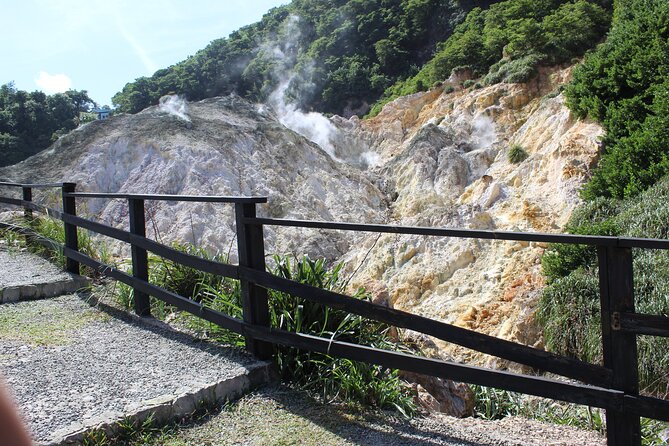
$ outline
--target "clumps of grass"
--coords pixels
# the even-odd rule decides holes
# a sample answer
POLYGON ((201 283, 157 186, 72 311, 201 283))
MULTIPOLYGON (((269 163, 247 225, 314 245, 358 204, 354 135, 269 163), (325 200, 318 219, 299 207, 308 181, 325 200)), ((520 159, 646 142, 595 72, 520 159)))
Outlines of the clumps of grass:
POLYGON ((108 430, 98 429, 87 432, 82 441, 83 446, 145 446, 163 444, 173 438, 179 427, 191 423, 201 422, 219 409, 210 404, 200 403, 194 412, 181 419, 174 420, 168 424, 161 425, 155 421, 152 415, 141 421, 126 417, 116 423, 108 430))
MULTIPOLYGON (((46 246, 29 236, 25 237, 18 236, 15 231, 9 230, 4 231, 6 241, 16 247, 17 241, 31 251, 47 258, 59 266, 64 267, 66 260, 61 247, 65 242, 64 227, 62 222, 46 217, 33 217, 28 223, 24 218, 18 218, 10 222, 16 226, 31 230, 41 237, 57 243, 46 246)), ((93 238, 90 232, 81 228, 77 228, 79 252, 103 263, 110 263, 112 257, 106 244, 93 238)), ((90 268, 82 266, 82 274, 92 276, 96 273, 90 268)))
MULTIPOLYGON (((606 428, 605 413, 602 409, 568 403, 560 402, 482 386, 472 385, 475 396, 475 404, 474 413, 476 417, 488 420, 495 420, 510 416, 519 416, 559 425, 571 426, 604 433, 606 428)), ((650 419, 641 418, 642 445, 655 445, 666 444, 662 436, 669 427, 669 423, 650 419)))
POLYGON ((566 425, 596 431, 603 433, 605 429, 603 413, 601 409, 554 401, 509 391, 474 385, 472 389, 475 395, 475 407, 474 412, 476 417, 488 420, 496 420, 511 416, 519 416, 560 425, 566 425))
POLYGON ((528 153, 521 145, 517 144, 512 144, 509 149, 508 156, 509 163, 517 164, 523 161, 529 157, 528 153))
MULTIPOLYGON (((405 415, 409 415, 417 411, 409 388, 399 377, 398 372, 380 366, 357 362, 324 354, 304 351, 285 347, 278 347, 276 357, 279 369, 284 379, 305 389, 320 393, 327 400, 338 400, 348 404, 382 408, 395 409, 405 415)), ((311 302, 295 296, 279 292, 270 292, 271 319, 274 327, 293 332, 307 333, 340 341, 356 343, 373 347, 394 350, 400 348, 391 339, 388 325, 368 320, 358 316, 311 302)), ((340 276, 342 263, 328 269, 324 259, 314 260, 307 257, 297 258, 275 256, 272 272, 276 275, 302 283, 334 291, 342 291, 345 285, 340 276)), ((353 298, 370 300, 370 296, 361 288, 353 298)))
POLYGON ((530 54, 517 59, 502 59, 490 67, 488 74, 484 77, 483 82, 486 85, 493 85, 501 82, 508 83, 523 83, 528 81, 537 74, 537 66, 543 61, 545 57, 537 54, 530 54))
MULTIPOLYGON (((552 351, 596 363, 601 361, 601 346, 598 271, 596 254, 594 249, 583 246, 552 244, 543 256, 542 266, 549 283, 542 293, 537 310, 537 318, 543 329, 545 346, 552 351)), ((613 199, 600 198, 584 204, 572 216, 567 226, 568 233, 606 235, 667 239, 669 235, 669 208, 665 205, 669 197, 669 177, 638 197, 624 201, 613 199)), ((634 249, 633 253, 634 289, 636 312, 645 314, 669 316, 669 253, 665 251, 634 249)), ((669 339, 650 336, 638 336, 638 349, 640 386, 647 394, 664 395, 669 387, 669 339)))

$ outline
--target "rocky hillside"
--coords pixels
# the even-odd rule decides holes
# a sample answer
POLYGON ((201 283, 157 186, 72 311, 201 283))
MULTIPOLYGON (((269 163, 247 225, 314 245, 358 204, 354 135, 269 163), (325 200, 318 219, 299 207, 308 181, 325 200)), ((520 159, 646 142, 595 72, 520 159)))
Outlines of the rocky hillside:
MULTIPOLYGON (((401 98, 389 103, 377 117, 367 120, 338 121, 340 127, 356 135, 378 152, 379 166, 371 171, 391 203, 389 215, 391 222, 408 225, 542 232, 560 232, 579 200, 577 192, 598 157, 598 141, 604 130, 597 124, 573 119, 558 88, 570 78, 570 69, 545 69, 529 84, 499 84, 479 89, 463 89, 457 85, 464 79, 453 78, 439 89, 401 98), (509 149, 516 143, 530 155, 517 165, 509 161, 509 149)), ((351 284, 373 289, 378 298, 396 307, 505 338, 533 345, 541 345, 541 338, 532 318, 542 283, 539 262, 544 246, 530 243, 383 235, 372 236, 345 257, 353 269, 366 258, 351 284)), ((441 351, 448 351, 462 358, 468 354, 440 344, 441 351)))
MULTIPOLYGON (((151 107, 136 115, 123 115, 88 124, 60 139, 49 149, 16 165, 0 170, 0 178, 24 181, 72 181, 78 183, 78 191, 92 191, 241 196, 270 196, 269 204, 261 206, 260 213, 268 216, 306 219, 384 221, 387 205, 384 195, 359 170, 335 161, 315 144, 282 125, 275 114, 267 106, 251 104, 235 95, 185 104, 173 98, 160 107, 151 107)), ((210 249, 235 253, 234 236, 234 210, 230 204, 147 202, 147 229, 149 236, 166 241, 175 240, 200 244, 210 249)), ((288 251, 311 252, 317 256, 337 258, 348 251, 352 238, 339 235, 322 235, 316 231, 308 232, 308 236, 298 236, 293 229, 274 231, 269 228, 266 243, 268 252, 288 251)), ((124 201, 95 199, 83 202, 79 211, 120 227, 127 225, 127 205, 124 201)))
MULTIPOLYGON (((182 119, 164 107, 152 107, 136 115, 121 115, 107 121, 92 123, 59 140, 51 149, 10 168, 0 170, 0 176, 14 180, 72 180, 80 184, 80 190, 223 195, 269 195, 269 204, 259 211, 265 216, 446 227, 559 232, 579 200, 576 193, 597 157, 602 129, 592 122, 574 120, 558 90, 570 77, 570 69, 545 69, 528 84, 498 84, 482 88, 463 89, 462 75, 431 91, 403 97, 389 103, 377 117, 368 120, 333 118, 324 125, 312 115, 291 115, 232 96, 190 103, 182 119), (508 160, 509 146, 519 144, 530 156, 515 165, 508 160), (283 123, 320 142, 327 151, 286 127, 283 123)), ((396 307, 532 345, 542 342, 531 317, 542 282, 539 261, 543 247, 537 244, 389 235, 349 234, 313 231, 304 233, 291 229, 268 231, 267 252, 306 252, 347 261, 352 286, 364 285, 378 299, 396 307)), ((227 252, 234 240, 232 212, 226 205, 153 203, 148 206, 150 236, 201 244, 227 252)), ((86 211, 118 226, 126 225, 127 211, 123 201, 89 201, 86 211)), ((465 359, 465 353, 440 344, 440 350, 465 359)))

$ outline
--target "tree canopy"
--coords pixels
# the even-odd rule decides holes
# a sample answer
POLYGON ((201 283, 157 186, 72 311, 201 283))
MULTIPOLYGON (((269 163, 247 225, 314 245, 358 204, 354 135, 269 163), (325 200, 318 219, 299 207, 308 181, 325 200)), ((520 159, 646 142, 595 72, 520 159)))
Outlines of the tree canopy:
POLYGON ((293 72, 289 93, 302 108, 346 115, 345 109, 354 109, 375 102, 388 86, 415 73, 432 55, 436 44, 446 39, 476 4, 486 6, 494 1, 452 0, 294 0, 288 5, 272 9, 257 23, 237 30, 227 38, 215 40, 204 49, 180 63, 129 83, 112 100, 120 111, 135 113, 157 102, 162 94, 179 93, 192 101, 234 92, 252 100, 262 101, 293 72))
POLYGON ((79 123, 79 113, 89 111, 96 105, 88 96, 86 91, 71 90, 64 93, 48 95, 40 91, 28 92, 17 89, 11 83, 0 86, 0 166, 14 164, 46 148, 60 136, 75 128, 79 123))
POLYGON ((290 4, 270 10, 258 23, 242 28, 226 38, 216 40, 193 56, 177 64, 127 84, 112 100, 120 111, 135 113, 157 102, 163 94, 178 93, 192 101, 233 92, 256 101, 263 101, 283 82, 291 81, 287 93, 302 109, 346 115, 364 112, 377 102, 376 111, 386 102, 397 96, 424 90, 448 77, 453 68, 466 64, 482 75, 492 70, 486 82, 517 81, 531 76, 539 63, 559 63, 581 55, 601 39, 610 25, 609 0, 419 0, 293 0, 290 4))
POLYGON ((616 3, 613 25, 606 42, 586 57, 584 63, 574 71, 574 80, 565 90, 570 107, 580 117, 588 116, 601 122, 607 131, 602 158, 592 179, 584 190, 584 197, 589 198, 600 196, 621 198, 636 195, 656 182, 669 171, 669 3, 665 0, 625 0, 616 3))
POLYGON ((571 61, 574 57, 582 56, 586 50, 595 46, 605 35, 610 23, 610 4, 606 1, 580 0, 508 0, 494 4, 487 9, 479 7, 472 10, 448 39, 437 44, 436 53, 432 59, 424 65, 416 75, 398 82, 386 90, 382 98, 373 108, 372 114, 378 113, 384 104, 397 97, 423 91, 448 78, 454 68, 466 67, 472 70, 474 76, 485 76, 482 82, 488 84, 503 82, 525 82, 534 75, 539 64, 553 65, 571 61))

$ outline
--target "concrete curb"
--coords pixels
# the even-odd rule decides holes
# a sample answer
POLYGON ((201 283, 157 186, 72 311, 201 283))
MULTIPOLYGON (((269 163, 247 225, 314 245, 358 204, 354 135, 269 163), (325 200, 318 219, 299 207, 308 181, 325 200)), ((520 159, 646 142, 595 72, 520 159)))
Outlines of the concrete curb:
POLYGON ((71 275, 69 279, 42 283, 10 286, 0 289, 0 303, 9 303, 28 300, 34 300, 54 297, 75 292, 90 285, 89 279, 81 276, 71 275))
POLYGON ((67 427, 54 432, 50 440, 38 444, 42 446, 64 446, 81 445, 87 434, 96 431, 104 431, 109 438, 119 431, 119 421, 131 421, 140 424, 152 415, 154 424, 160 425, 176 419, 187 417, 204 404, 214 404, 237 399, 251 390, 277 379, 271 361, 259 361, 247 367, 241 367, 237 376, 208 384, 197 389, 188 389, 178 394, 167 394, 127 406, 124 412, 107 412, 98 416, 82 422, 74 423, 67 427))

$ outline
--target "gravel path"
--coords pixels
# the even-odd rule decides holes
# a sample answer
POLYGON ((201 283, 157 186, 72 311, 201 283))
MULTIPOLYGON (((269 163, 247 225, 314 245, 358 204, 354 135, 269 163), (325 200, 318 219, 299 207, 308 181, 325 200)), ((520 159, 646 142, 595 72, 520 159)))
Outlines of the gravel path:
POLYGON ((45 442, 54 431, 67 427, 75 422, 85 421, 109 411, 122 411, 131 405, 167 394, 178 394, 212 382, 239 374, 241 369, 256 361, 242 352, 214 346, 162 327, 135 322, 119 313, 101 311, 92 307, 80 296, 71 295, 53 299, 0 305, 0 371, 5 378, 36 440, 45 442))
POLYGON ((0 289, 12 286, 32 285, 38 283, 47 283, 67 280, 71 277, 61 269, 43 258, 37 255, 24 251, 19 251, 17 247, 15 251, 0 249, 0 289))
POLYGON ((433 415, 408 421, 389 414, 353 414, 341 407, 319 403, 303 393, 283 387, 269 387, 248 395, 207 419, 166 431, 152 440, 151 445, 189 446, 214 445, 218 446, 229 445, 259 446, 264 445, 343 446, 365 445, 384 446, 440 446, 604 446, 606 440, 597 433, 515 417, 508 418, 498 421, 487 421, 473 418, 461 419, 438 415, 433 415))

